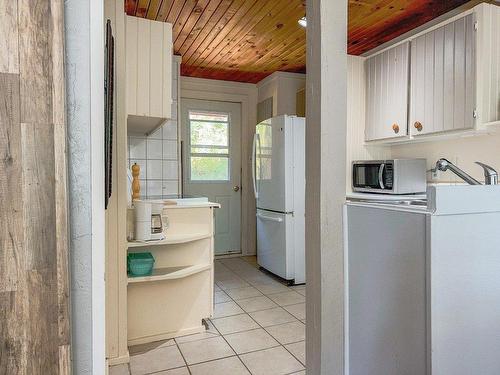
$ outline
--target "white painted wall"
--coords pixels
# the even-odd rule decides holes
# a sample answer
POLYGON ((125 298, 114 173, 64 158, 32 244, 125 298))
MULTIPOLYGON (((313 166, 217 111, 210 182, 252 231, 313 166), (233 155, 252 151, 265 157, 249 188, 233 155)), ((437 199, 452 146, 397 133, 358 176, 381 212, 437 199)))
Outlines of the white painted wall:
POLYGON ((347 86, 347 14, 348 0, 309 0, 307 4, 308 25, 307 38, 308 49, 307 53, 308 73, 307 77, 306 176, 306 273, 307 284, 306 305, 307 312, 306 341, 307 374, 312 375, 342 375, 344 370, 344 271, 343 242, 344 232, 342 222, 346 192, 347 86))
POLYGON ((97 0, 86 2, 75 0, 69 0, 64 2, 65 12, 65 48, 68 142, 68 152, 70 243, 71 281, 72 369, 75 374, 105 374, 105 298, 104 275, 105 255, 104 166, 104 37, 103 3, 97 0))
POLYGON ((136 162, 140 167, 140 175, 139 175, 141 190, 140 192, 141 196, 149 198, 164 195, 176 195, 181 192, 180 169, 179 134, 178 123, 178 108, 179 86, 178 82, 180 75, 180 58, 173 57, 172 68, 172 103, 171 118, 169 119, 151 135, 147 136, 128 136, 128 161, 129 169, 136 162))
POLYGON ((390 158, 391 154, 390 148, 381 146, 365 145, 365 118, 366 86, 364 57, 352 56, 348 56, 347 99, 347 109, 348 113, 347 122, 347 147, 346 190, 352 192, 352 162, 356 160, 373 160, 390 158))
POLYGON ((306 75, 297 73, 281 72, 278 71, 265 78, 257 84, 258 94, 258 104, 269 97, 273 97, 273 117, 281 115, 296 115, 296 92, 304 88, 306 83, 306 75))
POLYGON ((180 92, 181 98, 198 99, 226 101, 241 103, 242 109, 242 130, 241 134, 242 156, 242 175, 241 179, 242 183, 242 222, 241 226, 242 230, 242 251, 243 255, 256 255, 256 204, 252 186, 251 159, 252 142, 255 131, 255 126, 257 122, 257 87, 253 84, 186 77, 181 77, 181 87, 180 92))
MULTIPOLYGON (((500 172, 500 133, 478 136, 413 144, 391 146, 392 158, 409 158, 418 157, 427 159, 428 169, 432 168, 437 160, 444 157, 456 164, 479 181, 484 181, 484 175, 481 168, 473 163, 476 161, 480 161, 490 165, 500 172)), ((439 179, 432 182, 460 182, 460 179, 450 172, 440 174, 439 179)), ((428 181, 432 177, 428 174, 428 181)))

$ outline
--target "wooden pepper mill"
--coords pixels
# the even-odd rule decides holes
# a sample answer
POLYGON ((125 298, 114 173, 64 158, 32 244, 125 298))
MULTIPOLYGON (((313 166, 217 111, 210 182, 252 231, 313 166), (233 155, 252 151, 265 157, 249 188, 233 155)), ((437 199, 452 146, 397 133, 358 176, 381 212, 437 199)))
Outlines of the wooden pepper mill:
POLYGON ((140 183, 139 179, 140 171, 140 167, 137 163, 133 163, 135 164, 131 167, 133 179, 132 182, 132 201, 137 200, 140 198, 140 183))

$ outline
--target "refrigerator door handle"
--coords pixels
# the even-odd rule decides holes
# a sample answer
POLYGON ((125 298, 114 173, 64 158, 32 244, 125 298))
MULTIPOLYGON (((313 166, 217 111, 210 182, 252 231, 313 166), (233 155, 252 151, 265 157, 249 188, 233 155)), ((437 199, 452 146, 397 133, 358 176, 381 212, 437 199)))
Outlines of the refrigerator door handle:
POLYGON ((258 199, 258 195, 256 177, 256 145, 257 139, 258 133, 254 134, 252 150, 252 177, 254 193, 256 199, 258 199))
POLYGON ((278 218, 266 216, 259 213, 256 216, 261 219, 275 222, 279 222, 279 223, 283 222, 283 220, 282 218, 278 218))

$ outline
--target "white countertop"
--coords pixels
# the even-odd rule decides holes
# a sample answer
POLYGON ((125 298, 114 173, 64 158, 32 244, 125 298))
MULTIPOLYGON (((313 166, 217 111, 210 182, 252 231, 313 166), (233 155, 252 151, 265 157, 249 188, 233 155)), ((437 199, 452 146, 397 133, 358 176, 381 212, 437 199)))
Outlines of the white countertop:
POLYGON ((195 202, 193 203, 189 203, 173 205, 165 205, 165 209, 181 209, 186 208, 184 209, 191 208, 219 208, 222 206, 218 203, 210 202, 195 202))
POLYGON ((399 211, 415 213, 424 214, 431 214, 427 206, 410 205, 391 203, 390 202, 384 203, 365 201, 347 201, 345 205, 350 206, 367 207, 395 211, 399 211))
POLYGON ((407 196, 393 195, 383 196, 380 194, 371 194, 355 193, 346 195, 347 205, 351 205, 393 210, 412 212, 429 213, 433 215, 454 215, 478 213, 500 212, 500 185, 486 186, 488 185, 440 184, 430 184, 426 195, 413 195, 407 196), (426 200, 428 205, 419 205, 408 203, 415 200, 426 200))
POLYGON ((425 194, 400 195, 386 194, 364 193, 359 193, 353 192, 346 195, 346 199, 351 200, 349 199, 361 200, 368 201, 366 200, 387 201, 400 201, 423 200, 427 199, 427 195, 425 194))
POLYGON ((169 209, 173 208, 177 209, 182 208, 203 208, 208 207, 219 208, 221 207, 219 203, 210 202, 207 197, 189 197, 187 198, 177 198, 155 199, 144 200, 142 201, 153 203, 160 203, 171 202, 176 204, 170 204, 166 203, 165 208, 169 209))
POLYGON ((346 205, 369 207, 383 209, 419 213, 427 213, 428 209, 427 205, 418 205, 406 204, 402 202, 418 201, 427 200, 427 194, 400 195, 367 193, 350 193, 346 195, 346 205))

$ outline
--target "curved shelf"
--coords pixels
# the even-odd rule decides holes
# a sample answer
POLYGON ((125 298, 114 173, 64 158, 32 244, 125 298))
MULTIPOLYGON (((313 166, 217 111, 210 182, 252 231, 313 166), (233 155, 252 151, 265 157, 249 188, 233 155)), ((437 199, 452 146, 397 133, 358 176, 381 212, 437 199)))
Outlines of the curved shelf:
POLYGON ((200 240, 210 238, 213 236, 210 234, 183 234, 181 235, 171 235, 164 239, 163 240, 142 242, 136 241, 128 242, 128 248, 144 247, 153 246, 157 246, 186 243, 200 240))
POLYGON ((159 281, 166 280, 171 280, 184 278, 207 270, 211 269, 211 264, 203 264, 201 265, 193 265, 187 266, 173 267, 161 268, 153 269, 153 274, 148 276, 128 277, 128 284, 159 281))

